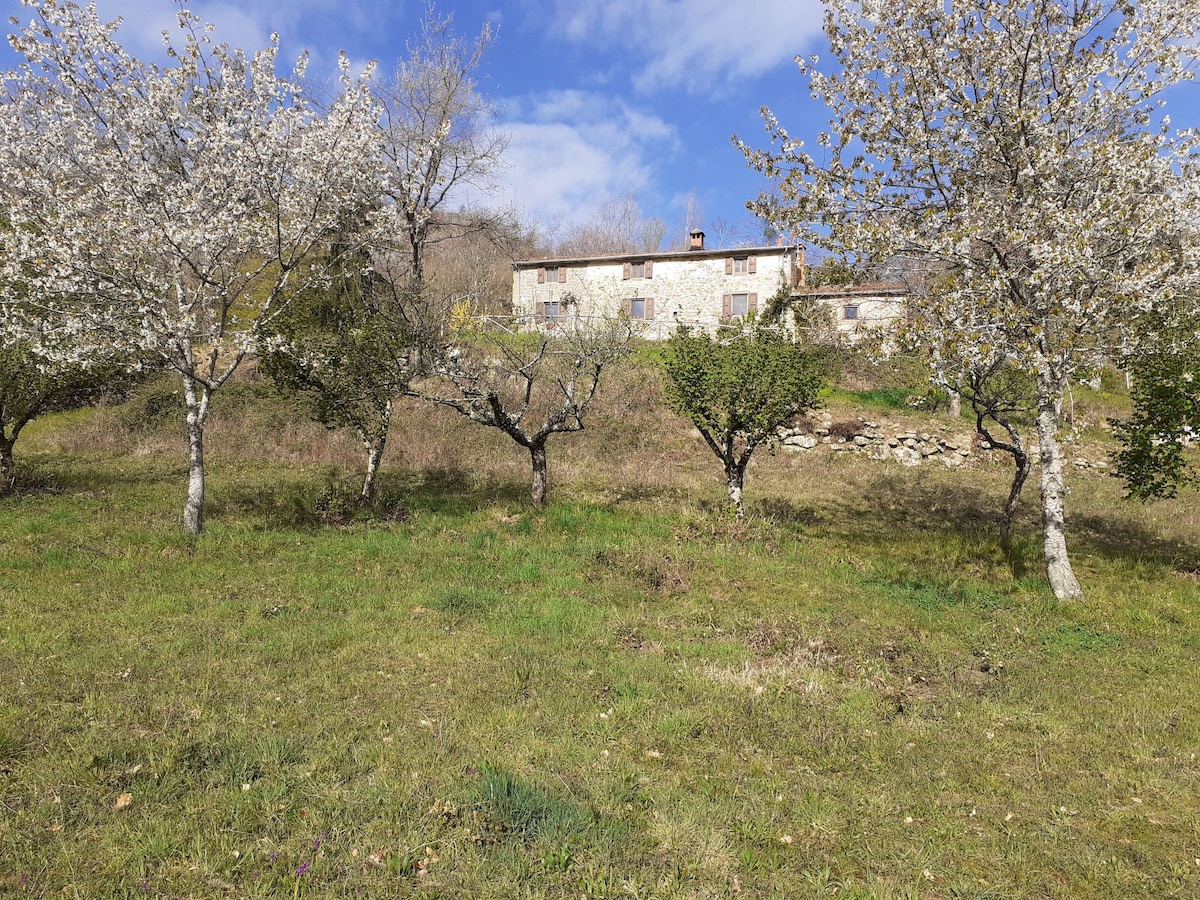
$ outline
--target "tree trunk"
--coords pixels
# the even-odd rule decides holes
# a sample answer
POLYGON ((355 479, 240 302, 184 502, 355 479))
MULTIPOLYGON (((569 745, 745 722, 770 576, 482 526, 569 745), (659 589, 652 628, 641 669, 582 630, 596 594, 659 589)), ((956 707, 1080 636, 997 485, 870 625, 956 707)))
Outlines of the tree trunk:
POLYGON ((545 506, 548 487, 548 469, 545 442, 530 445, 532 468, 532 486, 531 497, 533 506, 540 509, 545 506))
POLYGON ((1039 373, 1037 380, 1038 396, 1037 429, 1039 443, 1042 515, 1044 538, 1044 554, 1049 582, 1056 597, 1061 600, 1073 600, 1082 598, 1082 592, 1069 561, 1065 532, 1065 487, 1060 450, 1057 440, 1058 416, 1056 409, 1059 385, 1045 373, 1039 373))
POLYGON ((1000 525, 999 544, 1006 556, 1011 555, 1011 528, 1023 488, 1032 467, 1031 459, 1018 442, 1015 446, 1017 451, 1012 454, 1015 469, 1009 495, 1004 506, 1000 525))
POLYGON ((388 400, 380 416, 379 429, 372 439, 361 435, 367 454, 367 467, 360 498, 365 502, 369 502, 374 497, 376 485, 376 476, 385 449, 389 431, 392 402, 388 400))
POLYGON ((187 497, 183 514, 183 527, 185 534, 196 535, 202 533, 205 495, 205 470, 203 448, 203 436, 209 401, 208 389, 185 374, 185 396, 187 412, 187 432, 189 452, 189 477, 187 497))
POLYGON ((726 469, 727 487, 730 500, 736 518, 740 520, 744 519, 743 490, 745 468, 734 463, 726 463, 726 469))
POLYGON ((10 493, 15 483, 16 473, 13 449, 16 438, 0 438, 0 495, 10 493))

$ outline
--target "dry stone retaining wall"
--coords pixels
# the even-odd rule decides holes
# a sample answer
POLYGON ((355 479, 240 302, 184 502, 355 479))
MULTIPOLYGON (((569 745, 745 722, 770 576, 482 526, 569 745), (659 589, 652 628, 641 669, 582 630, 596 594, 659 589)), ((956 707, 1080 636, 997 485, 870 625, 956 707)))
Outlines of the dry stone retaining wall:
MULTIPOLYGON (((785 450, 799 452, 818 450, 840 453, 860 453, 874 459, 890 460, 905 466, 915 466, 928 462, 954 468, 978 462, 1009 462, 1008 455, 992 450, 986 441, 973 432, 956 432, 947 427, 940 433, 914 429, 903 423, 880 423, 863 419, 834 421, 826 412, 817 422, 806 427, 785 428, 780 430, 781 447, 785 450)), ((1077 469, 1106 470, 1108 463, 1102 460, 1089 461, 1077 456, 1071 463, 1077 469)), ((1037 459, 1037 445, 1033 442, 1028 449, 1032 458, 1037 459)))

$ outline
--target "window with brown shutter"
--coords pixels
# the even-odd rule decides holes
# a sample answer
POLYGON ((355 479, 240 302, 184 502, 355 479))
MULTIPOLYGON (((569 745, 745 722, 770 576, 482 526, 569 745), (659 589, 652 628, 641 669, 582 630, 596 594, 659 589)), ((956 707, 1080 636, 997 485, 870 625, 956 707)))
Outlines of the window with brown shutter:
POLYGON ((646 260, 644 264, 644 277, 648 279, 652 278, 652 272, 653 260, 646 260))
POLYGON ((736 293, 723 296, 723 316, 726 318, 743 316, 750 312, 754 312, 757 307, 757 294, 741 293, 736 293))
POLYGON ((629 280, 632 276, 632 264, 628 262, 625 262, 623 268, 623 280, 629 280))
POLYGON ((752 256, 754 255, 748 257, 747 261, 748 265, 748 274, 756 274, 756 256, 752 256))
POLYGON ((555 283, 563 280, 562 275, 564 274, 559 266, 555 265, 548 265, 543 268, 544 278, 538 283, 555 283))
POLYGON ((543 302, 534 303, 534 314, 535 322, 541 323, 545 321, 546 317, 546 304, 543 302))
POLYGON ((731 257, 727 257, 725 260, 725 274, 729 275, 733 274, 734 268, 734 259, 731 257))
POLYGON ((558 268, 558 281, 565 284, 567 272, 566 267, 560 266, 558 268))
POLYGON ((541 284, 545 283, 546 277, 546 267, 539 267, 537 271, 537 283, 541 284))
POLYGON ((652 320, 654 317, 654 302, 653 298, 632 298, 623 301, 623 307, 625 311, 632 319, 639 320, 652 320))

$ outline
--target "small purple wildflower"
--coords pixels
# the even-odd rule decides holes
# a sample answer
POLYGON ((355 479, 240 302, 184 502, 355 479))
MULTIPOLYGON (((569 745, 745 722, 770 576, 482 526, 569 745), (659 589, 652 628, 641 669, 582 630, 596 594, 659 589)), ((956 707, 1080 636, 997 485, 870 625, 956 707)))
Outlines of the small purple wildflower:
POLYGON ((278 851, 273 851, 269 858, 271 862, 275 862, 279 859, 279 855, 278 851))
POLYGON ((300 865, 296 870, 296 876, 299 877, 303 876, 309 871, 310 867, 310 862, 306 860, 300 864, 300 865))
POLYGON ((320 848, 327 838, 327 832, 323 830, 317 838, 313 842, 313 850, 315 851, 320 848))
POLYGON ((149 892, 150 888, 148 881, 143 881, 140 886, 140 890, 144 892, 149 892))
POLYGON ((19 878, 19 884, 24 887, 29 881, 30 876, 26 873, 22 873, 19 878))

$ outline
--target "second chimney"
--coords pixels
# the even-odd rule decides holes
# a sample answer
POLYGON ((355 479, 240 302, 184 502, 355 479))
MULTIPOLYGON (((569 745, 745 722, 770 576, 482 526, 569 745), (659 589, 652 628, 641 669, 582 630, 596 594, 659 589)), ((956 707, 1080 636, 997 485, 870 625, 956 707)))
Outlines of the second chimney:
POLYGON ((697 228, 689 231, 689 240, 688 251, 701 251, 705 249, 704 245, 705 233, 697 228))

